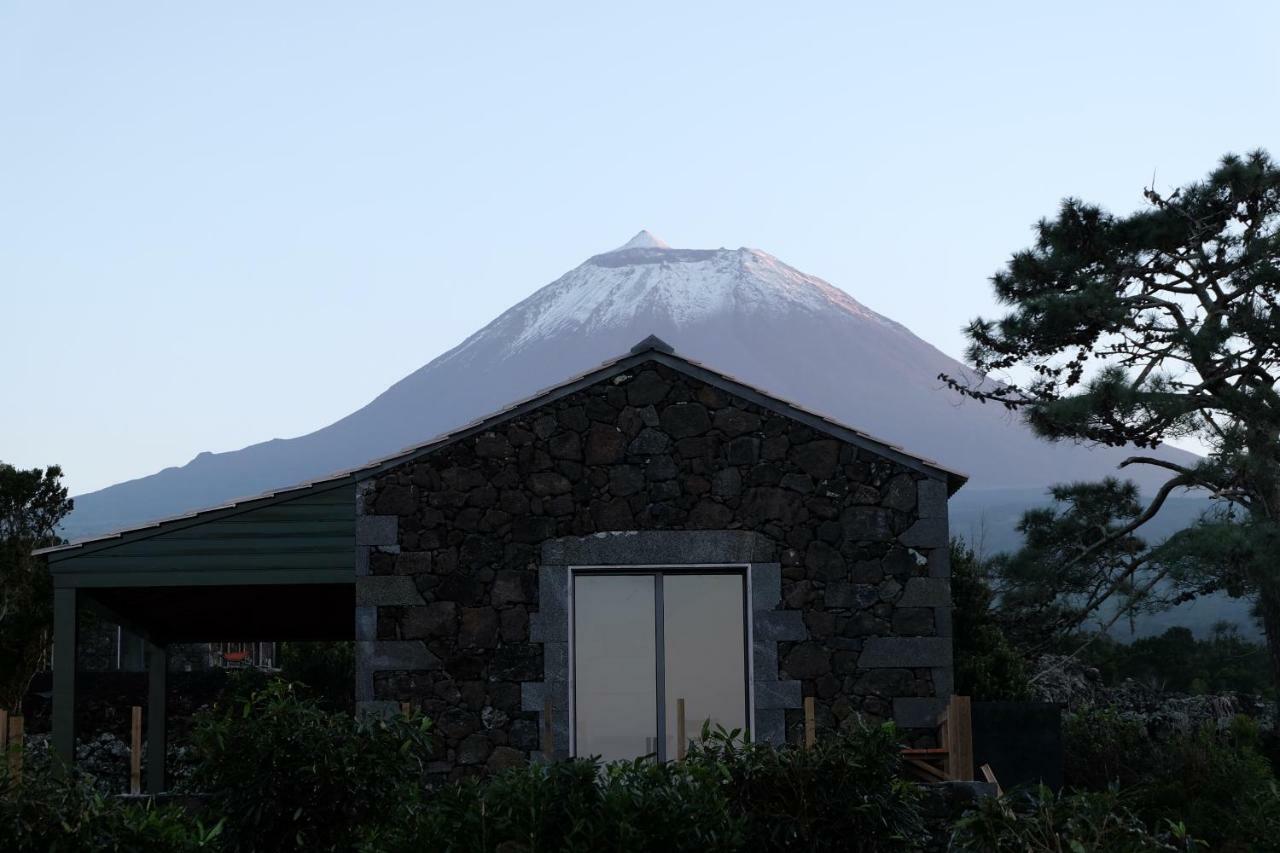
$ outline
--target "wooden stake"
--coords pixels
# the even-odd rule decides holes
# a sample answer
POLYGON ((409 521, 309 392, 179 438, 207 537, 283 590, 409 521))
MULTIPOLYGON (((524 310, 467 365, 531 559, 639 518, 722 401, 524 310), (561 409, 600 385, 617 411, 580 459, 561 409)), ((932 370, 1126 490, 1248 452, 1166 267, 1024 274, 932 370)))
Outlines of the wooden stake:
POLYGON ((141 793, 142 746, 143 741, 142 728, 142 706, 133 706, 131 713, 130 781, 129 790, 130 794, 137 795, 141 793))
POLYGON ((411 703, 407 701, 401 701, 400 704, 400 711, 402 715, 406 717, 410 716, 412 709, 411 703))
POLYGON ((993 770, 989 764, 984 763, 980 768, 980 773, 985 781, 995 785, 997 796, 1002 797, 1004 793, 995 775, 993 770))
POLYGON ((948 708, 944 744, 948 750, 948 773, 951 779, 959 781, 974 781, 974 776, 971 707, 971 701, 969 696, 952 696, 948 708))
POLYGON ((812 749, 816 743, 816 733, 815 702, 814 697, 810 696, 804 698, 804 745, 806 749, 812 749))
POLYGON ((6 754, 8 743, 8 722, 9 716, 8 712, 4 710, 0 710, 0 754, 6 754))
POLYGON ((549 697, 544 700, 543 719, 543 753, 546 758, 550 760, 554 758, 555 748, 554 729, 552 715, 552 702, 549 697))
POLYGON ((23 766, 24 736, 24 718, 20 716, 14 716, 9 719, 8 733, 9 771, 13 782, 20 782, 22 778, 23 766))
POLYGON ((684 698, 677 698, 676 702, 677 728, 677 732, 676 757, 678 761, 683 761, 686 755, 687 745, 686 720, 686 707, 684 698))

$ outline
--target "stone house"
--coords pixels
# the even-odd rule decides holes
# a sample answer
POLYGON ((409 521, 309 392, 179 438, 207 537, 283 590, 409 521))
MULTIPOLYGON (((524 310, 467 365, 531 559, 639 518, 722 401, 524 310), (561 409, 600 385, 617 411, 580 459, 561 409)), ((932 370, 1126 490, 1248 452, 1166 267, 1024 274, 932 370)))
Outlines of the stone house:
MULTIPOLYGON (((98 606, 148 635, 161 671, 166 643, 191 640, 201 631, 262 639, 349 636, 357 645, 356 699, 367 712, 391 711, 409 702, 435 719, 440 743, 436 771, 454 776, 511 765, 544 754, 675 757, 681 729, 693 737, 705 721, 776 743, 801 738, 804 697, 814 697, 818 727, 839 728, 864 715, 928 729, 952 687, 947 501, 965 477, 680 357, 654 337, 612 362, 442 438, 356 471, 187 518, 180 541, 164 524, 48 553, 59 591, 59 638, 75 646, 64 615, 80 606, 98 606), (203 608, 155 572, 203 530, 216 528, 195 562, 182 570, 186 590, 198 586, 203 608), (252 586, 256 607, 219 608, 219 593, 252 586), (221 560, 208 557, 213 542, 235 541, 221 560), (135 561, 150 568, 147 580, 121 569, 135 561), (158 615, 161 605, 179 608, 186 622, 158 615)), ((74 693, 74 674, 63 673, 63 748, 70 729, 66 709, 74 693)))

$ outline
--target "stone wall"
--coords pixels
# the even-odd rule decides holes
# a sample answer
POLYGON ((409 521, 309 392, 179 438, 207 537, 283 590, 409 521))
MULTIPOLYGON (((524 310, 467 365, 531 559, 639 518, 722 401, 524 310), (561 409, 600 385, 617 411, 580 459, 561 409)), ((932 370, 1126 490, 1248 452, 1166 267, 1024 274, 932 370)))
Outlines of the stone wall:
POLYGON ((819 726, 840 727, 859 714, 927 727, 951 686, 950 612, 945 483, 938 474, 833 437, 816 418, 806 424, 659 363, 650 362, 463 437, 360 483, 357 498, 357 697, 369 710, 409 700, 438 721, 440 771, 455 775, 522 762, 539 749, 539 715, 528 694, 548 673, 546 637, 529 635, 531 619, 545 633, 547 619, 538 617, 544 545, 608 531, 747 531, 757 543, 753 562, 780 568, 773 621, 788 628, 773 638, 777 682, 799 682, 784 719, 785 737, 801 737, 800 694, 815 696, 819 726))

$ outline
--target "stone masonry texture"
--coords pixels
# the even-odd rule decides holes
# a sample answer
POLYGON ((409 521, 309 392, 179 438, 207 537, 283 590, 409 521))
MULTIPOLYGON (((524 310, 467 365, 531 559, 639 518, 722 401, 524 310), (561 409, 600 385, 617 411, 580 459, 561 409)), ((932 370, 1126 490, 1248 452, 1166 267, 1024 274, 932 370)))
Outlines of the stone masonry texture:
MULTIPOLYGON (((647 362, 384 471, 364 486, 359 510, 381 534, 395 518, 395 544, 368 549, 367 576, 359 579, 361 601, 375 613, 372 636, 361 637, 362 667, 372 680, 372 704, 410 702, 435 719, 438 745, 434 771, 452 778, 492 771, 526 760, 540 750, 538 712, 522 710, 522 685, 543 680, 545 647, 530 636, 530 616, 539 613, 539 572, 543 542, 609 531, 749 530, 772 551, 755 559, 782 565, 777 624, 798 626, 776 638, 778 681, 799 681, 803 695, 815 697, 819 728, 850 726, 858 716, 892 719, 896 702, 915 719, 950 676, 949 587, 944 485, 929 475, 861 448, 655 362, 647 362)), ((802 737, 802 711, 789 706, 784 712, 787 739, 802 737)))

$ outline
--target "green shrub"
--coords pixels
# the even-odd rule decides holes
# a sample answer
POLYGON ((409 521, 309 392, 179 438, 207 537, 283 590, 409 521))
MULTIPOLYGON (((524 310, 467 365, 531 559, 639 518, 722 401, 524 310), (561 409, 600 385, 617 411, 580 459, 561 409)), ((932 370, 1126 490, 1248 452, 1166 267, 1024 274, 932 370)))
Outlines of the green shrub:
POLYGON ((355 663, 354 642, 289 642, 280 644, 279 657, 281 677, 288 681, 307 685, 313 695, 323 704, 336 709, 350 712, 354 710, 355 663))
POLYGON ((421 795, 424 768, 429 752, 428 721, 420 717, 387 719, 359 718, 325 709, 314 701, 300 697, 292 685, 274 681, 235 704, 222 703, 198 719, 191 740, 197 757, 193 785, 210 795, 210 809, 225 818, 225 844, 230 851, 271 850, 351 850, 363 832, 391 821, 421 795))
POLYGON ((56 777, 47 768, 37 771, 29 768, 19 785, 0 775, 0 849, 9 853, 82 853, 88 851, 143 853, 183 853, 217 848, 223 826, 219 823, 207 827, 176 805, 156 806, 149 801, 140 802, 105 796, 95 789, 88 778, 77 774, 65 779, 56 777))
POLYGON ((1184 822, 1193 835, 1207 840, 1214 851, 1280 850, 1280 801, 1270 763, 1260 752, 1260 738, 1256 724, 1244 717, 1236 717, 1229 730, 1221 733, 1207 727, 1191 735, 1177 735, 1157 740, 1150 738, 1137 721, 1124 718, 1110 709, 1073 714, 1064 721, 1065 781, 1070 788, 1100 792, 1115 784, 1125 791, 1134 812, 1153 825, 1171 820, 1184 822))
POLYGON ((547 765, 533 764, 507 770, 487 780, 472 779, 442 788, 417 815, 417 819, 366 841, 365 851, 383 853, 486 853, 490 851, 679 851, 729 851, 741 849, 744 838, 742 822, 733 816, 718 778, 708 775, 695 765, 672 763, 660 764, 648 759, 602 765, 592 760, 580 759, 547 765))
POLYGON ((1195 835, 1206 839, 1214 851, 1253 851, 1280 850, 1280 799, 1269 763, 1258 751, 1257 725, 1247 718, 1237 717, 1229 731, 1220 733, 1207 727, 1191 736, 1179 737, 1162 744, 1153 761, 1148 778, 1134 788, 1135 809, 1150 821, 1177 814, 1195 835))
POLYGON ((1081 792, 1059 795, 1044 786, 1034 789, 1013 792, 1006 796, 985 798, 958 820, 952 838, 952 850, 988 853, 1154 853, 1158 851, 1190 851, 1202 849, 1202 843, 1192 839, 1181 825, 1166 823, 1163 831, 1154 832, 1126 806, 1116 788, 1098 792, 1081 792))
POLYGON ((1140 722, 1122 716, 1113 709, 1096 709, 1066 715, 1063 721, 1064 779, 1066 787, 1094 791, 1104 791, 1114 784, 1126 788, 1148 781, 1156 756, 1156 745, 1147 735, 1140 722))
POLYGON ((950 557, 952 569, 953 626, 956 692, 976 700, 1005 701, 1030 700, 1033 694, 1024 658, 1008 638, 999 620, 995 594, 988 581, 986 565, 959 537, 950 542, 950 557))
POLYGON ((902 779, 899 735, 891 723, 878 726, 863 726, 822 739, 810 750, 742 742, 735 733, 702 731, 702 741, 691 749, 687 762, 709 775, 720 777, 734 813, 747 824, 748 849, 766 851, 890 851, 915 849, 925 836, 919 787, 902 779))

